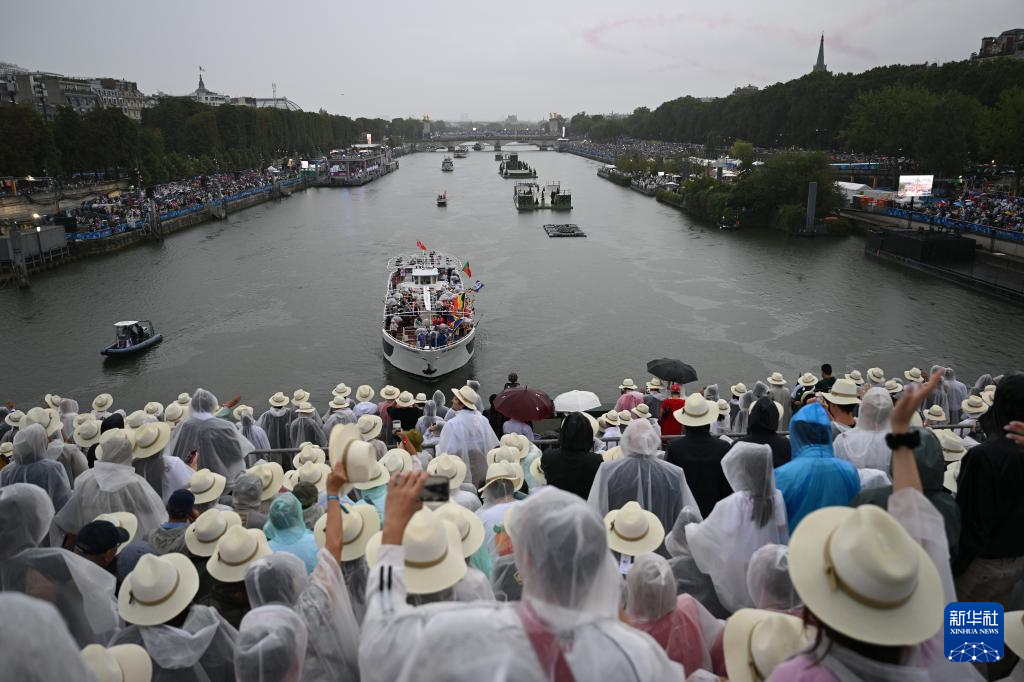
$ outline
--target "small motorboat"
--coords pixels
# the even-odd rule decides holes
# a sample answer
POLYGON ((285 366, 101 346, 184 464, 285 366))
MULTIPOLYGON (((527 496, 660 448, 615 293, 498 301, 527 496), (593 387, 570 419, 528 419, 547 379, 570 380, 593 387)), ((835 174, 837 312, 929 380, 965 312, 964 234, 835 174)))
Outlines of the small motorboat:
POLYGON ((438 195, 436 202, 438 207, 447 207, 447 197, 446 192, 438 195))
POLYGON ((162 335, 156 332, 151 322, 147 320, 141 321, 121 321, 115 323, 115 339, 114 343, 102 350, 101 354, 108 356, 126 355, 141 352, 159 343, 162 339, 162 335))

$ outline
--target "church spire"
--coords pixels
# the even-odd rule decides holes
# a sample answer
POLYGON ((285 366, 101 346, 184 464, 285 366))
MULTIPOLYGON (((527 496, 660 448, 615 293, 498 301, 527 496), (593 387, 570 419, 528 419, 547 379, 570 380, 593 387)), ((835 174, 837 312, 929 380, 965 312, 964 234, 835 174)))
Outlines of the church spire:
POLYGON ((812 73, 823 72, 827 71, 826 65, 824 59, 824 34, 822 33, 819 45, 819 49, 816 63, 815 64, 812 69, 812 73))

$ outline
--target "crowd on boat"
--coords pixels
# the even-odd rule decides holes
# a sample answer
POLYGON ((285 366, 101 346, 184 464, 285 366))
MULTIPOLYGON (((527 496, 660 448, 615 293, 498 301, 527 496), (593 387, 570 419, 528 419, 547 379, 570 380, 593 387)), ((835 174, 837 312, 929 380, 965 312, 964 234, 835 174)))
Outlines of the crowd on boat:
POLYGON ((418 348, 439 348, 455 343, 472 329, 473 302, 472 296, 464 287, 458 271, 450 269, 442 269, 440 281, 432 293, 438 294, 430 309, 426 309, 421 292, 415 288, 400 288, 397 274, 392 276, 389 295, 385 302, 385 325, 392 337, 407 343, 406 332, 414 336, 418 348))
POLYGON ((478 381, 419 396, 393 386, 336 386, 322 414, 308 391, 275 392, 260 409, 239 403, 228 409, 206 389, 132 409, 105 392, 83 407, 74 399, 47 393, 38 405, 0 409, 0 652, 10 679, 25 680, 584 680, 920 680, 1021 679, 1024 651, 1024 548, 1018 526, 1024 515, 1024 374, 983 375, 969 388, 949 368, 849 371, 836 376, 828 365, 793 380, 776 371, 757 381, 693 390, 653 377, 643 385, 626 378, 608 412, 562 411, 551 439, 503 413, 503 396, 526 391, 515 374, 486 407, 478 381), (1006 657, 973 664, 950 661, 941 639, 944 606, 953 601, 997 602, 1006 609, 1006 657), (447 496, 425 485, 436 476, 447 496))

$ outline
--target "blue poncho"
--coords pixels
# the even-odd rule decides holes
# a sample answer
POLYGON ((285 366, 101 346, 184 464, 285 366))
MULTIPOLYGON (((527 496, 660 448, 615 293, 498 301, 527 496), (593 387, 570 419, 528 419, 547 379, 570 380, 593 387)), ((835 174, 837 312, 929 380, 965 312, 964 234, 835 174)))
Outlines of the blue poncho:
POLYGON ((274 499, 269 509, 263 529, 271 549, 276 552, 285 552, 295 555, 303 561, 306 567, 307 573, 312 573, 317 563, 318 546, 312 533, 306 526, 300 501, 291 493, 283 493, 274 499))
POLYGON ((856 468, 849 462, 835 458, 832 449, 830 420, 820 404, 810 404, 795 414, 790 423, 791 461, 775 470, 776 486, 782 493, 785 503, 790 534, 804 516, 820 508, 828 506, 845 506, 860 490, 860 480, 856 468))

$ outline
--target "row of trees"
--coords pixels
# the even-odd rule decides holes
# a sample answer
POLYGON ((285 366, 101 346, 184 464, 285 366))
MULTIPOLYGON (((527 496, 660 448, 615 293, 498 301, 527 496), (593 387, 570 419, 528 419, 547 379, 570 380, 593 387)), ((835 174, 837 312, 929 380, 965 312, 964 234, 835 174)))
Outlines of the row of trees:
POLYGON ((232 106, 211 107, 185 98, 162 98, 155 107, 144 111, 141 126, 115 109, 96 109, 81 116, 69 108, 60 109, 51 123, 33 109, 25 107, 0 107, 0 176, 50 175, 55 176, 98 171, 122 175, 137 168, 145 185, 220 169, 225 171, 256 167, 282 156, 326 154, 329 150, 364 141, 368 132, 375 141, 386 141, 396 145, 419 137, 422 123, 413 119, 365 119, 319 113, 232 106))

